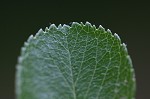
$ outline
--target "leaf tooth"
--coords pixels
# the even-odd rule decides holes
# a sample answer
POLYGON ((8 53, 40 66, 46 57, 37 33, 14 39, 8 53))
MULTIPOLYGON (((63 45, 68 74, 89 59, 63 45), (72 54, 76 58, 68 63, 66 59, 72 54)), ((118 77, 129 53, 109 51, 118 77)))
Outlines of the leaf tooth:
POLYGON ((18 63, 22 63, 23 59, 23 57, 19 56, 18 59, 18 63))
POLYGON ((24 48, 23 46, 21 49, 21 52, 25 52, 26 50, 25 46, 24 48))
MULTIPOLYGON (((132 61, 130 55, 127 55, 127 59, 129 60, 129 65, 130 63, 132 67, 130 68, 130 72, 134 73, 133 74, 132 81, 135 82, 136 80, 135 73, 133 72, 135 72, 133 68, 132 61)), ((134 88, 136 87, 135 85, 134 88)))
POLYGON ((84 26, 83 22, 80 22, 81 25, 84 26))
POLYGON ((105 31, 105 28, 102 27, 102 25, 99 25, 98 29, 104 31, 105 31))
POLYGON ((118 39, 120 42, 121 40, 118 34, 114 33, 114 37, 118 39))
POLYGON ((92 27, 91 23, 87 21, 86 21, 85 25, 88 26, 92 27))
POLYGON ((63 28, 70 28, 70 26, 65 24, 63 24, 63 28))
POLYGON ((33 39, 33 35, 30 35, 27 41, 28 42, 29 42, 33 39))
POLYGON ((77 22, 72 22, 72 23, 71 27, 75 27, 81 25, 77 22))
POLYGON ((61 29, 62 27, 62 25, 60 23, 58 26, 58 29, 61 29))
POLYGON ((112 33, 110 29, 106 29, 108 30, 106 31, 112 35, 112 33))
POLYGON ((44 32, 42 28, 39 28, 41 29, 37 32, 42 32, 40 33, 44 32))
POLYGON ((49 30, 57 30, 57 28, 55 24, 51 24, 49 28, 49 30))
POLYGON ((122 45, 123 49, 126 53, 128 53, 127 46, 124 42, 122 45))
MULTIPOLYGON (((21 48, 21 54, 24 54, 26 50, 26 49, 29 45, 29 42, 24 42, 24 46, 22 47, 21 48)), ((34 37, 33 36, 33 38, 34 38, 34 37)))
POLYGON ((24 42, 24 46, 26 47, 30 44, 28 42, 24 42))
POLYGON ((21 87, 20 89, 21 85, 21 81, 22 82, 20 78, 21 78, 22 66, 19 65, 19 63, 16 67, 16 69, 18 72, 16 75, 16 79, 17 77, 16 82, 16 95, 19 96, 22 92, 21 87))
POLYGON ((45 32, 49 32, 49 30, 47 26, 45 29, 45 32))
POLYGON ((66 35, 68 32, 70 28, 70 26, 65 24, 64 24, 62 28, 61 27, 61 31, 64 32, 62 33, 66 35))
POLYGON ((96 26, 95 25, 91 26, 95 29, 93 30, 96 30, 96 26))
MULTIPOLYGON (((129 64, 132 64, 132 61, 130 56, 128 55, 126 56, 129 61, 129 64)), ((134 69, 132 68, 129 69, 131 70, 129 71, 134 72, 134 69)))
POLYGON ((70 25, 74 22, 69 22, 69 26, 70 25))
POLYGON ((41 28, 35 35, 35 37, 39 36, 40 34, 44 32, 41 28))

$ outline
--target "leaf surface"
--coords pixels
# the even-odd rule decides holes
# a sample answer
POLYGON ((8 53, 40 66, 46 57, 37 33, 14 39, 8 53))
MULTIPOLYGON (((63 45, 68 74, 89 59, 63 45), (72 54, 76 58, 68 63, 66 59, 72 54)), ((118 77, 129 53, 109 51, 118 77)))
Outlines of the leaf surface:
POLYGON ((133 99, 135 91, 135 80, 134 73, 131 60, 128 54, 126 46, 123 42, 123 45, 118 35, 116 34, 113 35, 110 30, 105 31, 105 29, 101 26, 97 29, 88 22, 84 24, 82 23, 73 22, 71 26, 65 25, 61 26, 60 24, 57 28, 53 23, 49 28, 46 28, 44 32, 41 28, 35 36, 30 36, 27 42, 25 42, 24 47, 22 47, 21 55, 19 59, 17 67, 16 82, 16 93, 18 99, 133 99))

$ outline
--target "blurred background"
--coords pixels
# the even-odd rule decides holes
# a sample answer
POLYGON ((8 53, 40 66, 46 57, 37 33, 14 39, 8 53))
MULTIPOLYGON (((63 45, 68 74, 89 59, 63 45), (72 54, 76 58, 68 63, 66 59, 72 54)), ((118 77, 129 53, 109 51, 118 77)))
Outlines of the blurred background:
POLYGON ((15 67, 17 63, 17 58, 20 54, 20 50, 23 44, 31 34, 35 34, 40 28, 44 29, 50 25, 50 23, 55 23, 56 25, 60 24, 69 24, 74 21, 79 22, 84 22, 88 21, 93 24, 97 26, 101 25, 107 29, 111 29, 112 33, 117 33, 121 37, 122 41, 126 43, 133 62, 134 67, 136 75, 137 82, 137 86, 136 99, 150 99, 150 58, 150 7, 148 2, 137 2, 139 1, 133 2, 129 2, 125 0, 119 1, 112 0, 112 1, 99 0, 98 2, 94 1, 88 2, 88 0, 86 2, 76 1, 66 1, 62 0, 58 1, 59 0, 53 1, 49 0, 49 2, 42 3, 42 1, 37 1, 33 3, 29 2, 25 2, 19 3, 9 2, 1 3, 0 10, 0 99, 15 99, 15 90, 14 86, 15 78, 15 67))

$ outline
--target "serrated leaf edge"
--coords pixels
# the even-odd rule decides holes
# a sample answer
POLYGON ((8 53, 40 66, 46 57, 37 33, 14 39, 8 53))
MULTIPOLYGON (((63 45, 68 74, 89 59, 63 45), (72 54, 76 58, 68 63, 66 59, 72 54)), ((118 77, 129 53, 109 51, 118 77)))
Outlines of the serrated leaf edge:
MULTIPOLYGON (((58 26, 58 28, 55 24, 51 24, 49 28, 47 27, 46 27, 44 32, 41 28, 35 35, 36 36, 30 35, 29 38, 28 37, 27 42, 25 42, 23 47, 21 49, 21 54, 18 58, 18 63, 16 67, 16 69, 19 73, 16 74, 16 93, 17 95, 21 93, 21 90, 19 90, 19 87, 21 83, 21 80, 17 79, 17 77, 18 79, 20 75, 18 74, 20 74, 22 69, 20 65, 20 63, 26 58, 22 56, 22 52, 23 54, 26 50, 26 47, 30 45, 28 44, 33 40, 35 39, 40 35, 44 33, 47 33, 51 30, 61 30, 65 28, 71 28, 75 26, 76 25, 90 26, 90 27, 95 29, 98 30, 109 33, 109 34, 115 38, 115 39, 120 41, 121 45, 120 43, 120 47, 122 47, 126 53, 127 56, 126 56, 130 63, 132 65, 132 61, 130 55, 129 57, 127 47, 125 43, 121 43, 121 40, 118 34, 114 33, 113 35, 110 29, 106 29, 108 30, 106 32, 105 28, 102 27, 102 25, 99 25, 99 26, 97 29, 95 25, 90 25, 92 24, 87 21, 84 25, 83 22, 77 23, 79 22, 72 22, 71 26, 64 24, 63 27, 60 23, 58 26)), ((131 68, 131 72, 134 74, 134 72, 133 65, 131 68)), ((136 81, 135 76, 136 75, 134 75, 133 80, 134 83, 136 81)))

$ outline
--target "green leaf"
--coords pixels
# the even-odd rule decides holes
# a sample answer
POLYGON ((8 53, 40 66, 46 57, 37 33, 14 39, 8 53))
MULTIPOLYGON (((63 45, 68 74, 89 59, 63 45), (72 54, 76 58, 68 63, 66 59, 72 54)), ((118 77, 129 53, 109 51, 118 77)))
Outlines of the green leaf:
POLYGON ((135 94, 135 82, 134 71, 132 65, 132 63, 127 51, 126 45, 121 43, 120 37, 116 34, 113 35, 110 30, 105 31, 105 29, 101 26, 97 29, 93 24, 93 26, 88 22, 84 23, 86 24, 81 23, 73 22, 71 26, 65 25, 61 26, 60 24, 57 28, 53 23, 49 28, 46 28, 44 32, 41 28, 35 36, 30 36, 27 42, 25 42, 24 47, 22 47, 21 55, 19 59, 17 67, 16 82, 16 93, 17 99, 133 99, 135 94))

